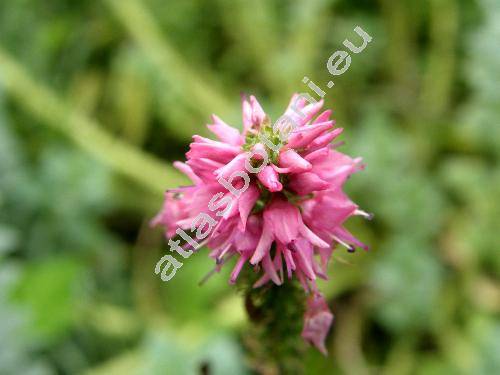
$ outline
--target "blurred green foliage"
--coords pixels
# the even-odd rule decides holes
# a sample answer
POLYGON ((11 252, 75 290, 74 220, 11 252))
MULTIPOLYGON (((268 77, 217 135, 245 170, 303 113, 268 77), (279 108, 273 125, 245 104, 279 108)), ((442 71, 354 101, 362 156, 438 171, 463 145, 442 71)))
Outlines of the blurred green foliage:
POLYGON ((306 90, 300 79, 306 75, 321 86, 330 79, 324 62, 360 24, 374 39, 362 54, 354 56, 350 68, 327 94, 326 106, 334 108, 339 125, 346 128, 344 152, 363 156, 368 168, 348 182, 349 193, 363 208, 377 215, 370 224, 354 218, 349 227, 373 247, 371 252, 351 254, 335 252, 330 281, 321 284, 337 317, 328 341, 329 358, 311 349, 303 359, 308 374, 500 374, 500 236, 496 232, 500 224, 500 3, 496 0, 355 1, 339 0, 213 0, 99 0, 20 0, 0 2, 0 374, 200 374, 244 374, 252 371, 242 337, 247 325, 241 299, 227 283, 227 268, 200 287, 197 282, 214 267, 203 252, 190 258, 172 281, 164 285, 153 273, 154 265, 165 249, 160 232, 149 229, 148 221, 161 205, 162 190, 186 182, 170 165, 171 160, 182 159, 192 133, 206 134, 204 126, 212 112, 240 127, 240 92, 255 93, 276 119, 292 92, 306 90))

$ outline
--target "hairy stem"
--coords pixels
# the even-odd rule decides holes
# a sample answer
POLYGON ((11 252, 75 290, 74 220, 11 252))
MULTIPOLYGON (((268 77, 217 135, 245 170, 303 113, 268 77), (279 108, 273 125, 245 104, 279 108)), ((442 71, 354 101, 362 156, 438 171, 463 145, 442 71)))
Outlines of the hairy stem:
POLYGON ((301 337, 305 307, 305 298, 304 293, 298 282, 294 280, 285 280, 284 284, 280 286, 269 284, 260 288, 251 287, 257 278, 256 274, 248 267, 242 274, 238 282, 239 289, 243 292, 245 300, 245 307, 252 327, 245 336, 245 342, 251 354, 251 364, 258 373, 269 375, 274 374, 304 374, 302 355, 305 350, 305 344, 301 337))

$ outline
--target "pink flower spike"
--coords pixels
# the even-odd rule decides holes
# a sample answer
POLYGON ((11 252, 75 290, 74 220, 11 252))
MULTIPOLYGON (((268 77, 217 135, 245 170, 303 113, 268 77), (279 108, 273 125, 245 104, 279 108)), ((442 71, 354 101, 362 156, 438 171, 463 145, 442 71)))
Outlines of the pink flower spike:
POLYGON ((301 157, 298 153, 291 149, 281 152, 280 151, 279 160, 280 167, 284 168, 288 168, 289 172, 294 173, 298 173, 311 170, 312 166, 310 162, 301 157))
POLYGON ((275 288, 282 284, 285 278, 298 281, 306 293, 312 293, 308 299, 302 337, 326 354, 325 340, 333 318, 323 297, 318 290, 317 279, 328 279, 327 267, 335 246, 341 244, 349 250, 368 248, 344 227, 346 220, 356 215, 369 219, 373 216, 363 210, 344 193, 343 186, 351 175, 364 167, 360 158, 353 158, 336 150, 331 143, 342 132, 342 128, 334 128, 335 121, 330 119, 332 112, 328 110, 321 112, 323 101, 315 102, 310 97, 294 94, 282 120, 284 125, 293 125, 288 138, 278 149, 268 142, 276 140, 279 134, 271 134, 271 120, 254 96, 242 97, 243 134, 214 115, 208 127, 217 140, 195 135, 187 153, 185 163, 175 162, 174 166, 191 179, 193 184, 168 190, 161 210, 152 221, 150 225, 160 225, 169 242, 170 250, 177 250, 182 258, 187 258, 187 250, 203 251, 202 247, 206 246, 210 257, 215 259, 217 266, 211 273, 218 272, 230 258, 237 259, 228 281, 234 284, 245 266, 252 268, 258 275, 254 288, 273 283, 275 288), (255 169, 248 168, 248 160, 255 169))
POLYGON ((315 292, 307 301, 307 309, 304 318, 304 326, 301 336, 312 344, 326 356, 327 354, 327 350, 325 345, 325 341, 333 321, 333 315, 329 309, 324 297, 319 292, 315 292))
POLYGON ((264 166, 263 170, 258 173, 257 177, 262 184, 272 192, 277 192, 283 190, 283 185, 279 181, 279 174, 272 168, 273 167, 269 165, 265 167, 264 166))

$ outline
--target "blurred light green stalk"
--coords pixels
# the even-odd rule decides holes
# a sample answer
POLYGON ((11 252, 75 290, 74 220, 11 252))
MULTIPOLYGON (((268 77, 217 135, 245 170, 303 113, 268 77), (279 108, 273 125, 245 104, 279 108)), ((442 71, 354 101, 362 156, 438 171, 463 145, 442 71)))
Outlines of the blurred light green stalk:
POLYGON ((84 150, 101 162, 149 189, 154 193, 160 194, 169 186, 178 185, 185 181, 183 176, 176 170, 152 155, 147 154, 107 133, 98 122, 77 111, 73 110, 63 99, 59 97, 50 89, 35 81, 12 56, 0 47, 0 82, 11 95, 17 100, 20 105, 43 121, 47 125, 61 132, 84 150))

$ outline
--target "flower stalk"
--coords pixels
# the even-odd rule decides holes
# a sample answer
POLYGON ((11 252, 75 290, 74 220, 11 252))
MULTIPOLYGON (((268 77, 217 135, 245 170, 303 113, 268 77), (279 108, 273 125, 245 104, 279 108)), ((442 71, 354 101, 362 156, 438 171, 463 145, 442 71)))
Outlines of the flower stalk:
POLYGON ((302 359, 306 349, 306 344, 299 335, 303 327, 302 321, 306 307, 305 302, 305 293, 297 280, 287 280, 281 285, 268 284, 260 288, 253 287, 259 276, 249 267, 245 267, 237 282, 237 286, 243 295, 245 307, 251 327, 244 335, 244 343, 248 350, 250 356, 249 361, 252 368, 259 373, 267 375, 278 374, 304 374, 304 368, 302 359))

